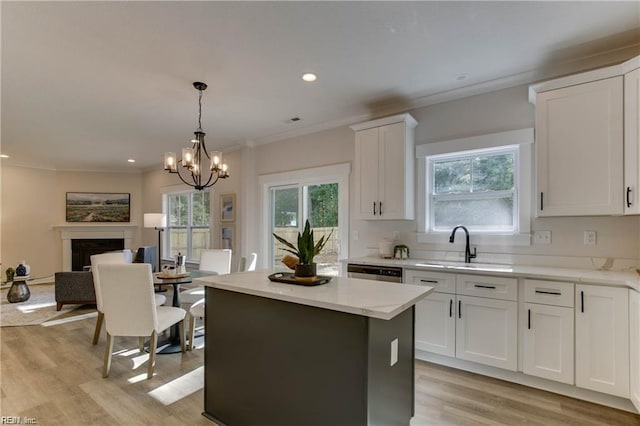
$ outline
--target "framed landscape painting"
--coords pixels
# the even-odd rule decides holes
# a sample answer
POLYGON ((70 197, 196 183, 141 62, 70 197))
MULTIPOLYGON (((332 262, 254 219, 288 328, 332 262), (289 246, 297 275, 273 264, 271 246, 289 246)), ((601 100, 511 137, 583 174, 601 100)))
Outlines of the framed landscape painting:
POLYGON ((66 222, 130 222, 130 193, 100 193, 78 192, 66 192, 66 222))

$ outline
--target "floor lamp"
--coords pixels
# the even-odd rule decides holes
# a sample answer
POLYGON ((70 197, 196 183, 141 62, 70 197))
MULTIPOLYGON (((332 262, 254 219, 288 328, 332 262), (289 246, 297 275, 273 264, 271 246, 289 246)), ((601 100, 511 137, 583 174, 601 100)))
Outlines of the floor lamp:
POLYGON ((158 231, 158 246, 157 255, 157 271, 161 273, 161 253, 162 255, 161 246, 161 234, 166 226, 167 222, 166 214, 160 213, 144 213, 144 228, 153 228, 158 231))

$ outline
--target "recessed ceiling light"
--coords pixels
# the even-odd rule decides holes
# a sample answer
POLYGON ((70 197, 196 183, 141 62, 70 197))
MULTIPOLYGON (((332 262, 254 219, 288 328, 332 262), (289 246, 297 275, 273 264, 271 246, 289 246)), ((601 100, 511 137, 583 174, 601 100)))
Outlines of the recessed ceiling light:
POLYGON ((0 158, 9 158, 9 155, 4 154, 0 154, 0 158))
POLYGON ((456 76, 456 78, 457 81, 464 81, 468 79, 469 79, 470 75, 466 73, 463 73, 456 76))
POLYGON ((126 160, 130 163, 135 163, 135 159, 130 158, 131 159, 126 160))
POLYGON ((312 73, 304 73, 301 78, 306 82, 313 82, 317 80, 317 78, 316 74, 312 73))

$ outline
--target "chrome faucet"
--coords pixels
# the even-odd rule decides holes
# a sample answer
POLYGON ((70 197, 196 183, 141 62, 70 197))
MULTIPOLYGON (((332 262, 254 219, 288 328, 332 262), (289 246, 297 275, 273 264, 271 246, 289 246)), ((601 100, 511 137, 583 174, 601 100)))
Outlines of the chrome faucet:
POLYGON ((462 229, 465 232, 466 236, 465 259, 465 263, 471 263, 471 259, 476 258, 477 254, 476 253, 476 249, 474 246, 474 251, 472 255, 470 248, 469 237, 469 233, 466 227, 462 225, 457 225, 459 226, 454 227, 451 233, 449 240, 450 243, 454 243, 455 234, 458 229, 462 229))

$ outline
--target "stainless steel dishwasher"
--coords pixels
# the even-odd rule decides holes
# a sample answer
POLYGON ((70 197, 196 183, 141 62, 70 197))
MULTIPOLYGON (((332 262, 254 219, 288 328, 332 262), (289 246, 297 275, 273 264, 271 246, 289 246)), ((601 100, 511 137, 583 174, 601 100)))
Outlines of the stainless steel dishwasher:
POLYGON ((402 268, 398 267, 373 265, 352 264, 348 264, 348 277, 353 278, 358 278, 383 281, 402 283, 403 273, 402 268))

